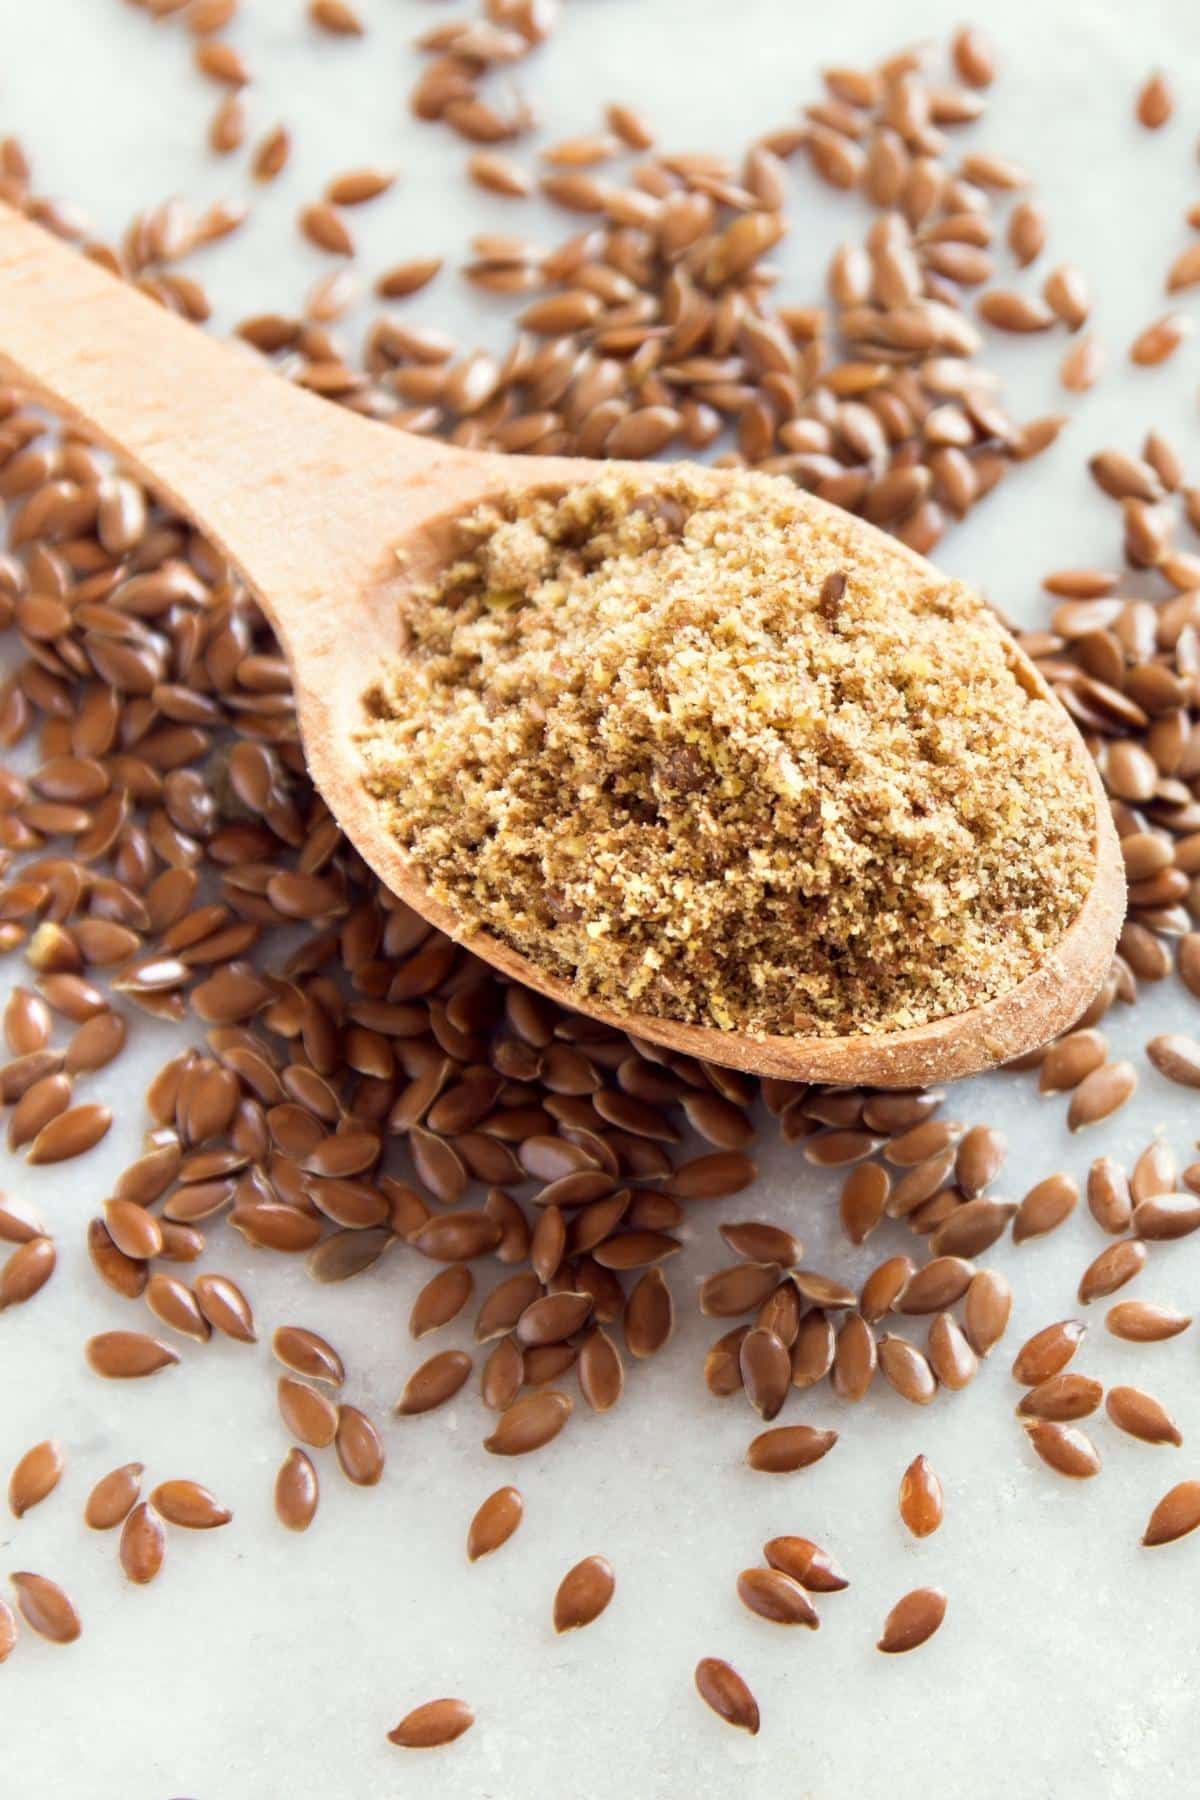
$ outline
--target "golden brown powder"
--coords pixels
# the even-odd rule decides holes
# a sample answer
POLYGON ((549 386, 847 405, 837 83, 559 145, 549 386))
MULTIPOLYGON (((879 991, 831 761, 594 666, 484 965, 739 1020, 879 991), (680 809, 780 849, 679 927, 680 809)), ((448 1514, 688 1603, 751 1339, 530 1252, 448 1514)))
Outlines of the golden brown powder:
POLYGON ((1000 625, 970 589, 926 570, 840 516, 818 515, 781 479, 679 468, 653 486, 621 472, 557 498, 524 497, 471 519, 461 559, 404 610, 402 649, 368 699, 366 778, 397 837, 438 897, 589 997, 620 1009, 758 1033, 886 1032, 963 1011, 1015 986, 1060 937, 1085 898, 1093 867, 1093 817, 1056 709, 1024 689, 1000 625))

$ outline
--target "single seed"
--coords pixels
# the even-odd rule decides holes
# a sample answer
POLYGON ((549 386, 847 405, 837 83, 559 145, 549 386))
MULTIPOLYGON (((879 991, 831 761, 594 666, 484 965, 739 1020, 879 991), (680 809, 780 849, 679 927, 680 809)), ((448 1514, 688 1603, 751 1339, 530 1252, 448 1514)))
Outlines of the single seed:
POLYGON ((1175 1541, 1200 1526, 1200 1481, 1188 1480, 1176 1485, 1166 1493, 1154 1508, 1141 1540, 1143 1546, 1152 1547, 1175 1541))
POLYGON ((1021 1202, 1013 1221, 1012 1231, 1013 1241, 1019 1243, 1047 1234, 1058 1228, 1073 1212, 1078 1202, 1078 1188, 1073 1179, 1061 1172, 1046 1178, 1030 1189, 1021 1202))
POLYGON ((939 1313, 931 1322, 928 1335, 926 1353, 935 1377, 941 1386, 951 1391, 959 1391, 970 1383, 978 1372, 978 1360, 974 1349, 951 1313, 939 1313))
POLYGON ((1191 319, 1176 313, 1167 313, 1145 327, 1134 339, 1129 348, 1129 361, 1140 366, 1157 366, 1174 354, 1191 331, 1191 319))
POLYGON ((1101 1465, 1099 1455, 1093 1443, 1083 1431, 1071 1425, 1043 1419, 1035 1419, 1026 1423, 1026 1434, 1032 1447, 1043 1461, 1056 1472, 1073 1479, 1088 1479, 1099 1473, 1101 1465))
POLYGON ((135 1379, 150 1376, 180 1361, 178 1354, 167 1345, 145 1334, 135 1331, 115 1330, 95 1335, 85 1344, 85 1356, 93 1371, 107 1379, 135 1379))
POLYGON ((594 1555, 583 1559, 564 1576, 555 1595, 553 1614, 555 1630, 559 1633, 584 1627, 594 1621, 608 1606, 615 1590, 615 1577, 611 1566, 605 1558, 594 1555))
POLYGON ((230 1522, 233 1516, 232 1512, 220 1503, 210 1491, 194 1480, 176 1479, 160 1483, 153 1491, 149 1501, 162 1518, 172 1525, 195 1530, 205 1530, 217 1528, 230 1522))
POLYGON ((253 1344, 257 1339, 251 1307, 244 1294, 232 1280, 222 1275, 207 1274, 197 1277, 194 1285, 195 1297, 201 1312, 210 1325, 236 1341, 253 1344))
POLYGON ((474 1723, 474 1713, 465 1701, 455 1698, 442 1698, 427 1702, 413 1709, 387 1735, 388 1741, 400 1747, 421 1749, 436 1748, 449 1743, 462 1736, 474 1723))
POLYGON ((1166 78, 1161 71, 1154 71, 1146 80, 1138 92, 1135 111, 1138 122, 1147 129, 1156 130, 1168 122, 1174 110, 1174 99, 1166 78))
POLYGON ((1176 1423, 1158 1400, 1141 1390, 1126 1385, 1110 1388, 1105 1400, 1106 1410, 1113 1423, 1130 1435, 1151 1444, 1167 1443, 1176 1446, 1182 1445, 1182 1435, 1176 1423))
POLYGON ((1123 1169, 1110 1157, 1104 1156, 1094 1161, 1089 1171, 1087 1186, 1088 1205, 1093 1217, 1103 1230, 1115 1235, 1128 1231, 1132 1218, 1132 1204, 1128 1180, 1123 1169))
POLYGON ((723 1658, 702 1658, 695 1667, 694 1680, 697 1691, 707 1706, 728 1724, 756 1735, 760 1725, 759 1707, 743 1678, 723 1658))
POLYGON ((50 1641, 61 1644, 73 1642, 81 1635, 82 1626, 78 1613, 64 1590, 49 1578, 32 1572, 22 1571, 12 1573, 9 1578, 16 1593, 18 1608, 29 1627, 50 1641))
POLYGON ((1104 1250, 1090 1263, 1080 1279, 1078 1297, 1081 1304, 1112 1294, 1138 1275, 1146 1264, 1148 1253, 1144 1243, 1137 1239, 1123 1239, 1104 1250))
POLYGON ((0 1268, 0 1312, 10 1306, 24 1303, 34 1296, 50 1278, 56 1265, 57 1255, 53 1241, 48 1237, 39 1235, 22 1242, 0 1268))
POLYGON ((277 1360, 295 1373, 308 1379, 326 1382, 334 1386, 341 1386, 345 1379, 345 1369, 341 1358, 333 1347, 320 1335, 306 1328, 295 1326, 280 1326, 272 1336, 272 1350, 277 1360))
POLYGON ((346 1478, 354 1485, 364 1487, 376 1486, 381 1480, 385 1464, 385 1450, 378 1430, 366 1414, 354 1406, 343 1403, 338 1409, 337 1426, 334 1445, 339 1464, 346 1478))
POLYGON ((162 1519, 148 1502, 138 1502, 124 1521, 119 1546, 119 1561, 128 1581, 144 1586, 154 1580, 160 1571, 165 1557, 166 1535, 162 1519))
POLYGON ((1103 1397, 1103 1386, 1097 1380, 1071 1372, 1065 1372, 1051 1376, 1025 1395, 1017 1407, 1018 1416, 1060 1422, 1068 1422, 1090 1415, 1096 1411, 1103 1397))
POLYGON ((94 1103, 86 1103, 71 1108, 55 1117, 39 1131, 26 1155, 29 1164, 51 1164, 76 1157, 89 1151, 106 1135, 112 1122, 112 1113, 107 1107, 94 1103))
POLYGON ((786 1574, 810 1592, 830 1593, 844 1590, 850 1584, 842 1571, 825 1550, 806 1537, 784 1536, 771 1539, 764 1545, 763 1554, 770 1567, 786 1574))
POLYGON ((737 1578, 737 1593, 747 1609, 776 1624, 804 1626, 814 1630, 819 1627, 820 1617, 802 1585, 790 1575, 773 1567, 745 1569, 737 1578))
POLYGON ((907 1314, 921 1314, 943 1311, 963 1297, 976 1273, 974 1265, 960 1256, 938 1256, 913 1274, 896 1303, 896 1311, 907 1314))
POLYGON ((484 1448, 494 1455, 520 1455, 539 1449, 556 1437, 565 1425, 572 1409, 571 1398, 564 1393, 552 1389, 518 1398, 501 1413, 495 1429, 484 1441, 484 1448))
POLYGON ((887 1654, 905 1653, 922 1645, 939 1629, 945 1617, 947 1602, 945 1594, 936 1588, 920 1588, 912 1591, 899 1600, 887 1616, 877 1648, 887 1654))
POLYGON ((320 1448, 326 1447, 332 1443, 336 1434, 338 1409, 334 1402, 325 1395, 290 1376, 282 1376, 277 1382, 277 1397, 280 1414, 286 1429, 305 1444, 320 1448))
POLYGON ((15 1517, 20 1518, 49 1495, 57 1485, 65 1469, 65 1454, 62 1444, 56 1440, 46 1440, 30 1448, 19 1460, 11 1473, 8 1492, 10 1508, 15 1517))
POLYGON ((902 1521, 914 1537, 921 1538, 931 1535, 941 1525, 944 1514, 944 1499, 941 1484, 926 1457, 920 1454, 911 1463, 901 1479, 898 1504, 902 1521))
POLYGON ((837 1431, 801 1425, 788 1427, 775 1427, 759 1434, 750 1444, 746 1459, 750 1467, 760 1472, 777 1473, 791 1473, 815 1463, 827 1454, 837 1442, 837 1431))
POLYGON ((524 1504, 521 1494, 515 1487, 506 1486, 498 1489, 482 1502, 472 1519, 468 1532, 467 1555, 472 1562, 492 1553, 506 1543, 518 1528, 523 1518, 524 1504))
POLYGON ((311 1459, 304 1450, 293 1447, 282 1464, 276 1478, 274 1493, 274 1504, 277 1517, 287 1529, 299 1532, 307 1530, 317 1510, 319 1489, 316 1471, 311 1459))
POLYGON ((144 1464, 133 1462, 116 1468, 100 1479, 91 1490, 84 1511, 84 1522, 93 1530, 110 1530, 122 1523, 139 1498, 144 1464))
POLYGON ((1066 1367, 1075 1355, 1088 1327, 1081 1321, 1068 1319, 1051 1324, 1035 1333, 1019 1350, 1012 1366, 1013 1377, 1023 1387, 1036 1387, 1066 1367))
POLYGON ((1119 1302, 1108 1310, 1105 1320, 1106 1329, 1114 1336, 1131 1342, 1155 1342, 1167 1340, 1185 1331, 1191 1324, 1191 1316, 1183 1313, 1174 1308, 1141 1301, 1119 1302))
POLYGON ((1126 1060, 1106 1064, 1085 1077, 1072 1095, 1067 1118, 1068 1127, 1073 1132, 1096 1123, 1111 1116, 1132 1097, 1137 1085, 1137 1074, 1132 1064, 1126 1060))

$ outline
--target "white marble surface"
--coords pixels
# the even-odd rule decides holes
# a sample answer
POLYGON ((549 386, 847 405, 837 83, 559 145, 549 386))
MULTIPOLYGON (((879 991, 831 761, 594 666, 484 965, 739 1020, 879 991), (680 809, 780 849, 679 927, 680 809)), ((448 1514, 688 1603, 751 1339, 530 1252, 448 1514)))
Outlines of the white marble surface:
MULTIPOLYGON (((46 1207, 63 1246, 59 1274, 35 1303, 0 1320, 0 1469, 48 1433, 65 1438, 71 1465, 60 1492, 21 1523, 0 1517, 1 1565, 57 1575, 82 1607, 83 1640, 60 1651, 26 1634, 0 1676, 0 1792, 17 1800, 375 1800, 410 1794, 437 1800, 712 1800, 729 1795, 1052 1800, 1194 1794, 1197 1541, 1149 1555, 1136 1542, 1151 1505, 1171 1482, 1200 1470, 1195 1331, 1163 1347, 1121 1346, 1095 1325, 1079 1366, 1151 1387, 1181 1418, 1184 1449, 1149 1449, 1096 1424, 1106 1466, 1099 1480, 1076 1488, 1035 1464, 1010 1414, 1017 1393, 999 1354, 971 1390, 920 1413, 881 1391, 855 1413, 823 1394, 784 1415, 838 1425, 844 1439, 820 1466, 790 1479, 753 1476, 740 1460, 753 1423, 745 1408, 708 1399, 697 1372, 708 1326, 689 1304, 694 1281, 722 1258, 717 1219, 776 1215, 804 1233, 812 1259, 859 1277, 901 1234, 847 1254, 829 1218, 835 1183, 774 1148, 754 1194, 696 1212, 674 1277, 683 1329, 656 1365, 634 1371, 618 1414, 600 1420, 581 1410, 563 1439, 514 1466, 481 1451, 484 1415, 472 1394, 438 1416, 386 1423, 389 1469, 379 1491, 350 1490, 324 1455, 322 1510, 307 1538, 285 1535, 271 1516, 271 1480, 288 1442, 274 1410, 270 1353, 218 1341, 152 1382, 111 1387, 84 1370, 83 1338, 131 1318, 89 1275, 82 1224, 138 1143, 137 1093, 171 1036, 138 1019, 134 1051, 92 1085, 121 1115, 102 1152, 54 1172, 8 1166, 0 1178, 46 1207), (173 1533, 165 1573, 145 1592, 121 1580, 114 1539, 85 1533, 79 1509, 94 1478, 126 1458, 205 1481, 236 1510, 232 1528, 210 1537, 173 1533), (787 1634, 743 1612, 733 1577, 779 1531, 811 1534, 843 1560, 853 1586, 824 1603, 820 1633, 787 1634), (607 1615, 586 1633, 556 1642, 549 1603, 564 1569, 593 1550, 615 1563, 619 1591, 607 1615), (412 1704, 444 1692, 470 1698, 479 1724, 451 1750, 423 1757, 391 1750, 383 1734, 412 1704), (949 1590, 948 1623, 921 1653, 892 1662, 872 1648, 884 1613, 905 1589, 929 1581, 949 1590), (695 1699, 690 1672, 706 1653, 732 1659, 760 1698, 764 1729, 754 1742, 724 1728, 695 1699), (897 1478, 918 1450, 929 1454, 947 1487, 946 1526, 922 1545, 907 1540, 895 1512, 897 1478), (508 1478, 526 1493, 526 1525, 493 1561, 468 1568, 463 1531, 481 1497, 508 1478)), ((1019 476, 946 546, 943 558, 1024 619, 1037 616, 1037 577, 1046 567, 1113 557, 1118 524, 1081 472, 1087 450, 1163 425, 1198 466, 1195 349, 1161 370, 1126 375, 1122 347, 1162 307, 1161 278, 1199 188, 1200 28, 1189 0, 986 3, 981 12, 1006 65, 981 142, 1020 155, 1038 174, 1052 222, 1052 255, 1076 257, 1093 275, 1115 367, 1051 455, 1019 476), (1131 124, 1134 87, 1155 61, 1175 70, 1181 113, 1157 138, 1131 124)), ((354 219, 374 267, 538 215, 468 190, 457 143, 406 118, 413 32, 446 13, 413 0, 359 0, 372 28, 365 45, 313 40, 299 0, 247 0, 233 36, 257 76, 249 101, 256 131, 281 117, 295 130, 296 162, 245 232, 198 263, 228 318, 282 304, 329 264, 297 240, 291 215, 336 170, 367 159, 402 167, 398 189, 354 219)), ((759 128, 792 119, 820 63, 864 60, 955 22, 959 0, 822 8, 786 0, 574 0, 535 80, 551 135, 577 128, 613 96, 645 106, 672 147, 738 147, 759 128)), ((201 199, 241 190, 241 172, 202 150, 215 92, 189 71, 189 39, 111 0, 6 0, 0 124, 27 140, 43 187, 80 201, 108 231, 173 190, 201 199)), ((264 1334, 285 1319, 312 1324, 340 1345, 351 1371, 346 1394, 381 1416, 419 1356, 404 1321, 426 1267, 400 1255, 345 1290, 314 1289, 300 1268, 246 1254, 216 1231, 207 1264, 245 1279, 264 1334)), ((1068 1141, 1061 1102, 1038 1103, 1030 1076, 975 1082, 952 1097, 955 1114, 1001 1122, 1014 1146, 1002 1187, 1014 1195, 1061 1163, 1080 1176, 1099 1149, 1132 1155, 1154 1130, 1190 1158, 1197 1107, 1143 1065, 1141 1098, 1108 1132, 1068 1141)), ((1047 1242, 992 1254, 1019 1282, 1010 1349, 1035 1327, 1074 1311, 1074 1284, 1102 1238, 1085 1214, 1047 1242)), ((796 222, 782 258, 808 300, 827 251, 859 218, 798 172, 796 222)), ((996 347, 1019 411, 1054 406, 1055 343, 996 347)), ((1151 1029, 1195 1027, 1196 1005, 1173 983, 1111 1034, 1135 1058, 1151 1029)), ((408 312, 464 332, 496 328, 449 273, 408 312)), ((1158 1249, 1136 1292, 1193 1304, 1197 1248, 1158 1249)))

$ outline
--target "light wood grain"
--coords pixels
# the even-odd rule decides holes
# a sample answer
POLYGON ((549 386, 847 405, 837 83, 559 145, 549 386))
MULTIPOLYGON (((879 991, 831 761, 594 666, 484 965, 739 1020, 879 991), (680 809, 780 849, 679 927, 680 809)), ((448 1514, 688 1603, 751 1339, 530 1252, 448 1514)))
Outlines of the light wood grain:
MULTIPOLYGON (((576 1004, 564 985, 486 933, 466 934, 455 915, 429 895, 363 787, 354 736, 362 717, 361 697, 395 640, 405 586, 436 568, 449 520, 490 493, 522 487, 559 488, 613 468, 577 459, 511 458, 467 452, 366 421, 284 381, 247 348, 222 344, 172 315, 10 210, 0 206, 0 370, 124 456, 154 490, 198 524, 244 577, 276 629, 292 673, 304 746, 312 776, 344 831, 377 874, 420 914, 502 972, 565 1004, 576 1004)), ((1096 808, 1096 875, 1089 897, 1059 946, 1026 980, 990 1005, 913 1030, 864 1038, 754 1038, 586 1005, 581 1010, 653 1042, 745 1070, 802 1080, 908 1086, 969 1074, 1030 1050, 1069 1025, 1092 997, 1109 963, 1125 902, 1121 859, 1106 798, 1087 750, 1064 710, 1054 702, 1061 734, 1096 808)), ((863 537, 910 566, 927 567, 916 554, 856 520, 863 537)), ((1030 691, 1052 698, 1033 665, 1011 644, 1009 658, 1030 691)), ((799 496, 817 517, 833 510, 814 498, 799 496)))

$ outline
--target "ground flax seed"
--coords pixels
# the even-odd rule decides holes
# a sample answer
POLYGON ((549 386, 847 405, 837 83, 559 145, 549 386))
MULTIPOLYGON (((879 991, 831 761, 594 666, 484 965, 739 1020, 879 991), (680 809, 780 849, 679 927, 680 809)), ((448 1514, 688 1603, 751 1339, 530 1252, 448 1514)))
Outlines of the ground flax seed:
POLYGON ((554 499, 528 495, 471 519, 460 559, 404 612, 402 650, 368 699, 367 778, 395 833, 440 898, 572 984, 577 996, 681 1020, 761 1033, 885 1032, 969 1009, 1016 984, 1063 933, 1085 896, 1093 867, 1092 816, 1054 713, 1013 673, 1000 627, 972 592, 861 538, 860 526, 812 511, 783 479, 680 469, 653 488, 622 472, 554 499))

